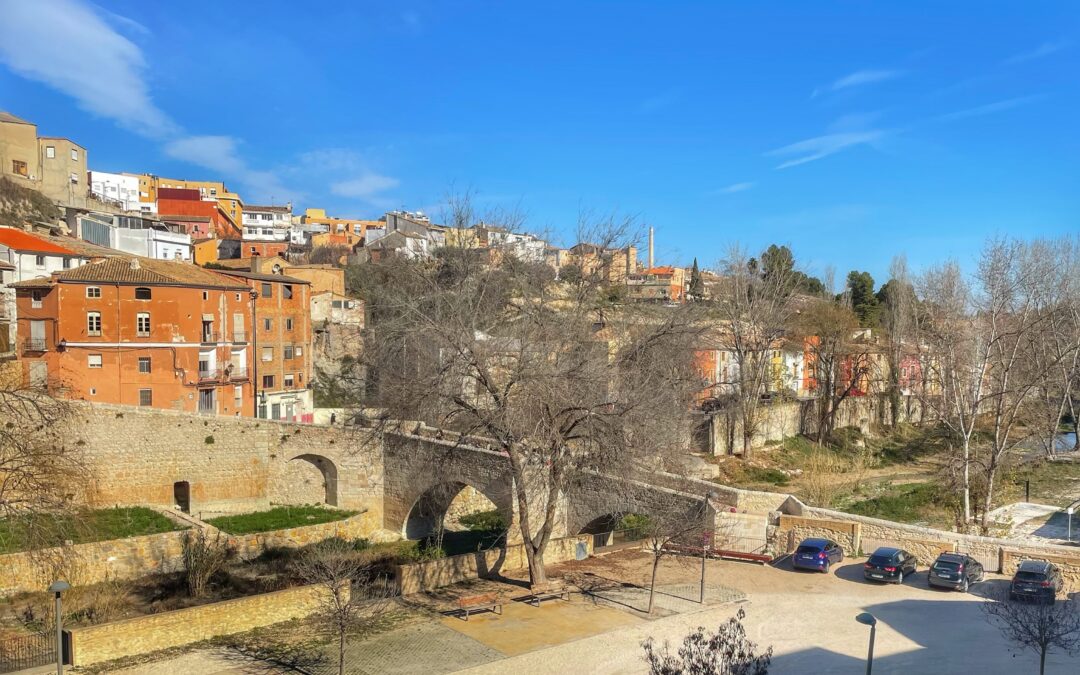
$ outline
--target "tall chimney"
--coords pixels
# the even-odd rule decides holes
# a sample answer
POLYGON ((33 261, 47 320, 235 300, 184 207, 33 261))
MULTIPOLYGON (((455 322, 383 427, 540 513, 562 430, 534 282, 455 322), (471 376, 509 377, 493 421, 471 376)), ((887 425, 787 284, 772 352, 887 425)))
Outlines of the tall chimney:
POLYGON ((650 226, 649 230, 648 247, 648 267, 650 271, 654 266, 654 228, 650 226))

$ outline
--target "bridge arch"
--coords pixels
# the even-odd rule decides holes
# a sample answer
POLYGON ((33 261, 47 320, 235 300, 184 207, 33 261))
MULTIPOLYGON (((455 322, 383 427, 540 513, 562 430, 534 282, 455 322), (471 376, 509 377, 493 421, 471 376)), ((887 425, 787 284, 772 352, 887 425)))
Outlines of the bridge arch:
POLYGON ((451 480, 438 482, 430 486, 416 499, 403 522, 401 533, 406 539, 415 540, 427 538, 441 528, 452 531, 466 529, 458 523, 461 517, 481 512, 496 511, 507 526, 513 521, 512 503, 501 491, 483 490, 464 482, 451 480))
POLYGON ((283 484, 288 486, 288 499, 290 503, 320 503, 335 507, 339 505, 338 478, 338 468, 335 462, 326 456, 312 453, 303 453, 290 458, 286 464, 283 484))

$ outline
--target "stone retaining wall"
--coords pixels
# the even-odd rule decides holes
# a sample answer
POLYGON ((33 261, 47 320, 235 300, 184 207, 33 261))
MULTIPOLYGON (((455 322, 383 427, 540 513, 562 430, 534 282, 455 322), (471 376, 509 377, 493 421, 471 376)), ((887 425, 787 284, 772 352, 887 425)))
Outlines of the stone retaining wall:
POLYGON ((289 620, 308 616, 318 609, 325 589, 317 586, 306 586, 194 607, 70 630, 73 666, 85 666, 124 657, 138 655, 189 644, 225 635, 235 634, 289 620))
MULTIPOLYGON (((427 591, 473 579, 481 578, 496 574, 501 571, 525 569, 528 563, 523 544, 516 544, 505 548, 454 556, 432 561, 397 566, 398 589, 404 595, 427 591)), ((592 554, 592 535, 585 535, 552 540, 547 547, 544 560, 546 565, 575 559, 579 544, 584 544, 587 556, 592 554)))

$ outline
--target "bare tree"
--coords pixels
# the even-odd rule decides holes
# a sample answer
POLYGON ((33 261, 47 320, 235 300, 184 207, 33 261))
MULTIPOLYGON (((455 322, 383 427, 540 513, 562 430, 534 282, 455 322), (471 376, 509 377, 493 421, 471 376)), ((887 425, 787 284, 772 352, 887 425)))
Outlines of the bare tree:
POLYGON ((661 560, 666 556, 695 547, 703 548, 705 532, 709 529, 709 536, 713 535, 713 519, 709 518, 710 514, 707 501, 703 498, 700 505, 689 506, 684 495, 672 493, 651 487, 651 495, 645 510, 649 514, 636 517, 635 526, 652 558, 647 613, 651 614, 653 610, 657 577, 661 560))
POLYGON ((321 597, 316 617, 327 632, 336 639, 338 646, 338 674, 345 675, 346 649, 349 635, 376 624, 392 606, 393 590, 386 580, 376 575, 368 561, 357 553, 348 541, 335 538, 323 541, 304 550, 294 565, 294 572, 299 579, 320 589, 321 597))
POLYGON ((190 531, 185 533, 182 544, 186 584, 190 597, 199 598, 204 596, 207 588, 214 575, 221 571, 233 554, 226 539, 218 532, 211 536, 201 529, 196 532, 190 531))
POLYGON ((916 312, 915 307, 917 301, 904 256, 896 256, 890 266, 890 280, 883 287, 881 293, 884 309, 882 316, 882 323, 888 339, 888 382, 887 391, 890 408, 891 425, 894 429, 899 423, 902 416, 902 389, 901 372, 912 348, 911 342, 915 329, 916 312))
POLYGON ((308 255, 308 262, 311 264, 327 264, 337 266, 341 266, 344 259, 350 254, 351 250, 347 245, 332 245, 315 246, 308 255))
POLYGON ((812 377, 818 405, 817 442, 821 443, 835 431, 837 417, 843 403, 852 397, 865 395, 873 390, 873 377, 875 373, 873 355, 877 350, 869 337, 860 332, 858 319, 850 309, 828 299, 820 299, 803 311, 796 321, 795 333, 806 346, 807 368, 812 377))
POLYGON ((1054 603, 1027 603, 1008 599, 1008 591, 1003 589, 999 595, 981 604, 986 619, 1000 630, 1005 639, 1021 651, 1030 650, 1039 655, 1039 674, 1045 673, 1045 662, 1049 651, 1056 649, 1073 654, 1080 649, 1080 610, 1077 600, 1071 599, 1054 603))
POLYGON ((676 655, 671 653, 669 643, 658 650, 652 637, 642 643, 650 675, 766 675, 772 660, 773 648, 760 652, 758 645, 747 638, 742 622, 746 611, 740 608, 735 616, 719 627, 715 633, 709 633, 701 626, 685 637, 676 655))
POLYGON ((62 521, 55 516, 71 513, 92 494, 93 477, 76 444, 64 433, 75 412, 69 403, 53 398, 42 388, 24 385, 15 380, 0 383, 0 519, 19 524, 17 531, 25 548, 35 549, 59 545, 68 535, 56 527, 62 521))
POLYGON ((509 258, 496 267, 454 248, 444 249, 430 261, 390 261, 380 270, 386 282, 364 290, 370 313, 370 341, 363 352, 374 377, 369 406, 381 406, 392 419, 421 420, 438 427, 483 436, 506 457, 513 480, 513 502, 533 584, 545 583, 544 552, 559 521, 559 508, 569 488, 587 471, 625 473, 662 464, 663 458, 688 446, 692 399, 701 382, 692 367, 692 349, 700 329, 689 307, 672 308, 612 303, 610 292, 612 275, 603 273, 605 265, 629 265, 629 256, 604 253, 625 250, 631 222, 610 220, 582 229, 580 236, 590 242, 589 273, 572 283, 556 281, 549 267, 509 258))
POLYGON ((756 259, 750 258, 737 246, 733 246, 719 265, 723 280, 714 294, 713 311, 721 323, 711 338, 715 348, 730 355, 733 365, 721 374, 721 381, 709 384, 730 395, 741 429, 742 454, 744 459, 750 458, 753 438, 761 422, 762 394, 766 391, 773 374, 771 354, 784 339, 794 310, 793 299, 798 279, 792 267, 780 264, 765 269, 756 259))

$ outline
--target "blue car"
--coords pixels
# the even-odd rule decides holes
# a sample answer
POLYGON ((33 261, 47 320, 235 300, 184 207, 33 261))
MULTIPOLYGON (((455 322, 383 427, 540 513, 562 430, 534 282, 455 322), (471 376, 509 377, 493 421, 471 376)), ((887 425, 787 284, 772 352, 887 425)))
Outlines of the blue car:
POLYGON ((792 556, 792 568, 819 571, 829 573, 831 564, 843 562, 844 556, 843 550, 837 543, 827 539, 815 538, 803 540, 792 556))

